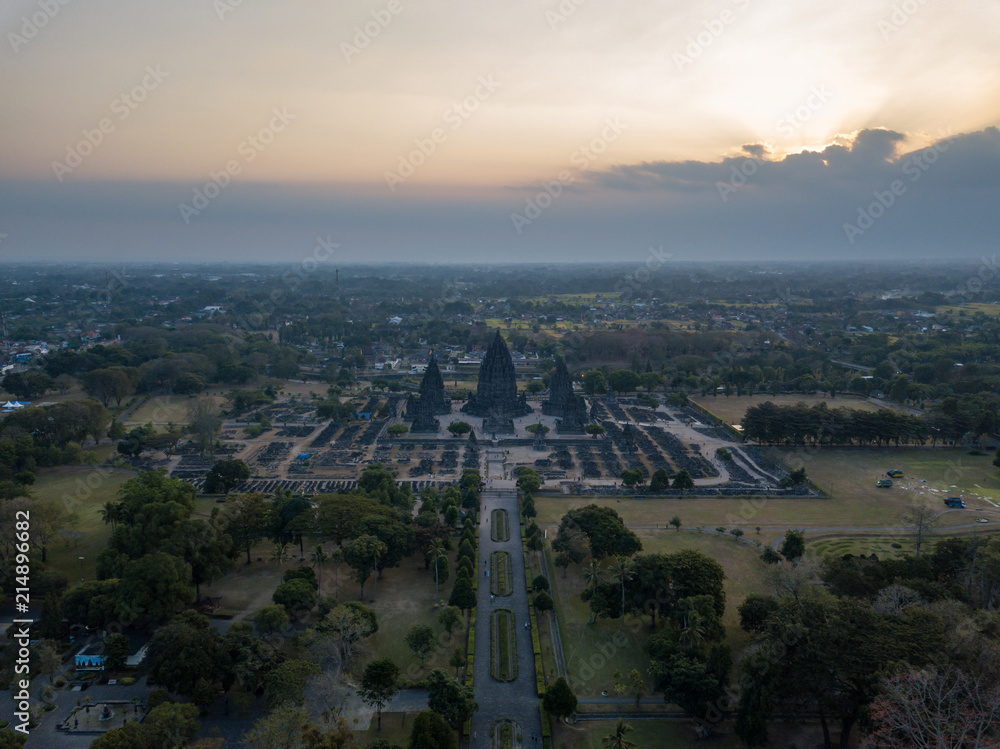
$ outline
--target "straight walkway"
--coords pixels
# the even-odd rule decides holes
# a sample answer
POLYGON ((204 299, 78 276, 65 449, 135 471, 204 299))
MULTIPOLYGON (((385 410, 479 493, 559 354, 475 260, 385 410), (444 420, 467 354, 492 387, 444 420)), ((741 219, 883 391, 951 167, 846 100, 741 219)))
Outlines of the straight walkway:
POLYGON ((518 518, 516 482, 503 479, 503 455, 501 450, 491 449, 489 453, 488 480, 482 498, 480 531, 474 667, 474 686, 479 709, 472 718, 471 749, 492 749, 490 732, 494 721, 506 718, 516 721, 519 725, 525 749, 541 748, 541 723, 536 692, 534 662, 530 630, 524 626, 529 620, 529 600, 526 585, 521 530, 518 518), (514 615, 518 669, 516 680, 510 682, 496 681, 491 674, 491 620, 493 609, 510 608, 514 615), (509 551, 512 566, 513 594, 490 601, 490 579, 485 575, 492 553, 497 550, 509 551), (493 542, 491 535, 491 514, 494 509, 504 509, 508 513, 510 536, 507 542, 493 542))

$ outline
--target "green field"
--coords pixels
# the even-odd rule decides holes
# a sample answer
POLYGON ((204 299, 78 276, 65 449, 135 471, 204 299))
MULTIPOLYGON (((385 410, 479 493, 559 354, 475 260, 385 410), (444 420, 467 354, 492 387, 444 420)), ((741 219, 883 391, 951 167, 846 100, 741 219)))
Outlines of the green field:
MULTIPOLYGON (((634 730, 625 737, 640 749, 659 749, 664 746, 673 749, 736 749, 743 746, 733 731, 731 723, 724 723, 717 727, 715 735, 706 740, 697 740, 689 720, 663 720, 647 719, 627 721, 634 730)), ((552 746, 561 749, 604 749, 604 738, 614 734, 616 722, 609 720, 596 721, 581 721, 571 726, 553 720, 552 746)), ((768 747, 810 747, 823 745, 819 726, 773 720, 769 727, 768 747)))
POLYGON ((110 525, 106 525, 100 517, 100 510, 105 502, 116 500, 120 486, 135 474, 127 471, 87 466, 76 466, 44 469, 40 471, 36 482, 31 488, 32 497, 58 501, 73 517, 64 534, 57 534, 48 552, 48 563, 51 569, 63 572, 72 583, 81 577, 95 579, 97 555, 104 547, 111 532, 110 525))
POLYGON ((1000 472, 992 464, 992 456, 974 456, 960 448, 824 448, 820 450, 798 450, 782 448, 779 453, 788 461, 801 460, 810 478, 831 495, 827 498, 702 498, 624 499, 540 494, 535 497, 539 526, 556 526, 567 511, 592 503, 614 508, 630 527, 665 525, 677 514, 685 527, 741 527, 749 537, 759 525, 763 528, 763 540, 769 541, 789 528, 818 528, 841 529, 893 527, 901 524, 900 517, 914 502, 928 502, 942 511, 940 522, 943 528, 970 523, 981 516, 1000 523, 1000 510, 989 502, 1000 504, 1000 472), (905 472, 892 489, 876 489, 874 481, 895 467, 905 472), (969 506, 964 510, 948 510, 943 503, 944 496, 961 495, 969 506))
POLYGON ((156 396, 148 400, 128 416, 124 422, 125 426, 136 426, 152 422, 157 425, 175 424, 179 426, 187 423, 189 419, 189 410, 198 400, 208 398, 214 402, 218 408, 226 401, 221 392, 213 392, 207 391, 199 396, 173 395, 166 395, 156 396))
POLYGON ((739 424, 748 408, 767 402, 771 402, 779 406, 788 406, 804 403, 811 406, 821 402, 826 404, 830 409, 841 407, 869 411, 874 411, 887 406, 870 402, 866 399, 847 395, 839 395, 832 399, 823 394, 781 394, 774 396, 766 394, 757 394, 750 396, 720 395, 714 397, 710 396, 697 397, 690 399, 703 407, 722 420, 733 425, 739 424))
MULTIPOLYGON (((546 553, 550 569, 557 570, 550 581, 562 640, 564 655, 572 686, 579 696, 598 696, 603 691, 612 692, 612 674, 617 668, 626 674, 634 668, 645 674, 649 659, 641 650, 652 631, 650 617, 637 618, 626 615, 624 625, 619 635, 619 620, 600 619, 595 623, 587 623, 590 616, 589 605, 579 598, 585 584, 578 567, 570 567, 566 577, 554 566, 551 548, 547 546, 546 553)), ((723 567, 727 576, 725 584, 727 603, 723 620, 727 630, 727 640, 736 650, 747 642, 747 635, 738 628, 737 607, 749 593, 766 591, 763 578, 765 566, 759 559, 757 548, 733 538, 670 529, 658 531, 639 531, 644 553, 669 553, 684 549, 696 549, 717 560, 723 567)))

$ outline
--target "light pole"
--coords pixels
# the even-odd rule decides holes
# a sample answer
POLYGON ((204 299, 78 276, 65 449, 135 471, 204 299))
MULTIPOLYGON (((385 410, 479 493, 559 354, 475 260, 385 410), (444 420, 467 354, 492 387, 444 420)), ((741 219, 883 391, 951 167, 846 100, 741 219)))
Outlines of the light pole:
POLYGON ((80 561, 81 565, 81 582, 85 582, 84 576, 84 572, 83 567, 84 557, 79 555, 78 560, 80 561))

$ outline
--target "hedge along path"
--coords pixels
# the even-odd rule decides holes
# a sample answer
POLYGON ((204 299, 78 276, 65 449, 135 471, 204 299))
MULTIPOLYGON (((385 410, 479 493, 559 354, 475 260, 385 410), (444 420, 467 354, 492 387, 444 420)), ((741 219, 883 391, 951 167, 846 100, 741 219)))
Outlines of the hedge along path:
POLYGON ((491 638, 492 645, 491 652, 491 674, 496 680, 507 682, 514 681, 517 677, 516 641, 513 612, 509 609, 495 609, 492 615, 491 638))
POLYGON ((494 509, 491 514, 491 539, 495 542, 504 542, 508 541, 510 537, 509 518, 508 512, 503 509, 494 509))
POLYGON ((491 592, 497 596, 508 596, 512 594, 513 590, 513 584, 511 558, 509 553, 505 551, 494 551, 491 557, 492 566, 491 571, 491 592))
POLYGON ((493 742, 492 746, 498 749, 522 749, 523 745, 523 736, 519 725, 514 721, 510 719, 495 721, 493 728, 493 742))

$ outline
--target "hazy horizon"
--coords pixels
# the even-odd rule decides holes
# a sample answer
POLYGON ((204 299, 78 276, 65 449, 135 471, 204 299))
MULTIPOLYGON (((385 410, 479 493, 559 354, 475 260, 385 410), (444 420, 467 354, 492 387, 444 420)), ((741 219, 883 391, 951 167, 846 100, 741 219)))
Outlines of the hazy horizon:
POLYGON ((44 5, 27 0, 0 8, 4 147, 0 149, 0 262, 24 259, 120 261, 274 261, 308 254, 317 237, 330 237, 344 262, 502 262, 643 261, 652 245, 680 260, 904 259, 987 254, 1000 230, 1000 7, 981 0, 948 4, 821 1, 805 9, 770 0, 730 0, 709 4, 646 0, 622 9, 598 2, 513 2, 497 7, 377 0, 337 9, 316 1, 289 7, 255 6, 232 0, 140 8, 120 0, 44 5))

